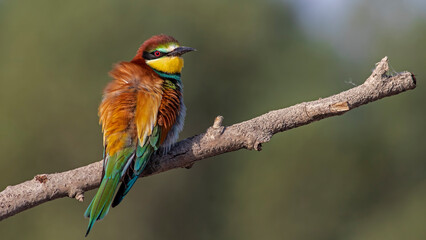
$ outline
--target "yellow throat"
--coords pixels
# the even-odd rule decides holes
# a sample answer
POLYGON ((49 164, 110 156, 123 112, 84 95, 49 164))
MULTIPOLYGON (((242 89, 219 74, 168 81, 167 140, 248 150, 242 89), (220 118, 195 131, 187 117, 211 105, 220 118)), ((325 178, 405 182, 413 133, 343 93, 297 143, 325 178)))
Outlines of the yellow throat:
POLYGON ((146 63, 155 70, 171 74, 180 73, 184 65, 184 61, 183 58, 177 56, 173 56, 171 57, 164 57, 156 59, 151 60, 147 60, 146 63))

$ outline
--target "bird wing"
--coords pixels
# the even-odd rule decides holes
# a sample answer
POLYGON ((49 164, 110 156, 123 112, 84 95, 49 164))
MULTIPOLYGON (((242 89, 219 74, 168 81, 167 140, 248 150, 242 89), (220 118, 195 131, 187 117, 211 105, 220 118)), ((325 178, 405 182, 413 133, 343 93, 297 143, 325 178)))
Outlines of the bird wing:
POLYGON ((156 94, 151 91, 138 91, 135 119, 137 134, 136 158, 129 159, 122 171, 122 183, 112 203, 112 207, 117 206, 123 199, 130 190, 145 167, 153 152, 158 149, 160 136, 161 132, 160 128, 157 124, 157 119, 158 111, 161 101, 161 94, 156 94))
MULTIPOLYGON (((104 137, 104 147, 105 149, 104 172, 111 156, 115 154, 126 147, 135 146, 137 142, 143 146, 145 142, 151 134, 156 124, 159 106, 161 102, 162 90, 162 80, 154 75, 147 72, 147 69, 133 63, 123 62, 116 65, 110 74, 114 79, 106 88, 104 92, 104 97, 99 109, 99 115, 104 137)), ((126 163, 125 167, 130 166, 126 163)))
POLYGON ((104 133, 104 138, 106 151, 106 155, 104 163, 104 168, 108 172, 108 165, 114 164, 108 162, 112 160, 116 161, 118 158, 112 158, 111 155, 131 145, 136 153, 125 159, 120 158, 121 163, 120 165, 121 185, 117 193, 112 206, 116 206, 121 201, 131 188, 145 167, 152 153, 158 148, 159 142, 160 130, 157 125, 158 113, 162 98, 162 88, 163 80, 154 74, 151 74, 152 70, 146 69, 142 66, 131 63, 120 63, 110 74, 116 80, 105 90, 106 94, 99 110, 104 133), (116 105, 114 99, 114 97, 118 102, 116 105))

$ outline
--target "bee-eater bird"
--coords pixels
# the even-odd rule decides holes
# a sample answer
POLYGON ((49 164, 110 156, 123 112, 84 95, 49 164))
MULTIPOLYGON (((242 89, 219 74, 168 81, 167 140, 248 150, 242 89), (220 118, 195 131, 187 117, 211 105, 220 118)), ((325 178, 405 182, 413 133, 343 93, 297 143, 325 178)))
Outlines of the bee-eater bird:
POLYGON ((104 151, 104 157, 102 179, 100 186, 84 215, 89 218, 89 222, 86 236, 88 235, 95 222, 105 217, 111 207, 117 206, 131 189, 137 179, 144 169, 153 153, 161 146, 166 152, 176 140, 183 126, 186 110, 183 100, 182 91, 181 72, 184 62, 181 54, 196 50, 189 47, 180 46, 177 40, 170 36, 164 35, 156 35, 145 41, 138 50, 135 57, 129 62, 122 62, 117 64, 109 74, 114 79, 106 86, 98 112, 103 133, 104 151))

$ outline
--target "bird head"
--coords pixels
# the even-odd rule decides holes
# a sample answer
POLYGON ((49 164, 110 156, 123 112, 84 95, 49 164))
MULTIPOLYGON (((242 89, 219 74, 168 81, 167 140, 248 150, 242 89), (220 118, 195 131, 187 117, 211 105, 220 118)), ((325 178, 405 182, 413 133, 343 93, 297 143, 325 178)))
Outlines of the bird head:
POLYGON ((143 60, 148 65, 152 68, 157 71, 166 73, 171 74, 175 74, 180 73, 183 67, 183 59, 181 56, 186 53, 192 51, 196 49, 188 47, 180 46, 177 40, 170 36, 166 35, 157 35, 152 37, 147 40, 142 44, 133 60, 134 61, 139 61, 143 60))

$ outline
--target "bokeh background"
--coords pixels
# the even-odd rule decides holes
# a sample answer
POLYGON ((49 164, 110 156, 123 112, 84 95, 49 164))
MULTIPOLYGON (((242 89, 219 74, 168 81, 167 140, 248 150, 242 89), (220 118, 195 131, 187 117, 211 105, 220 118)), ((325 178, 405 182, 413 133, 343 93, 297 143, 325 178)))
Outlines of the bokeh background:
MULTIPOLYGON (((102 141, 97 112, 102 90, 109 80, 107 73, 115 62, 131 59, 141 43, 154 34, 163 33, 175 36, 182 44, 197 48, 198 52, 186 55, 183 77, 188 113, 182 139, 203 132, 217 115, 224 115, 226 125, 246 120, 272 110, 334 94, 363 83, 381 57, 389 56, 393 73, 405 70, 415 73, 418 80, 418 89, 361 107, 342 116, 328 119, 276 135, 260 152, 242 150, 201 161, 190 170, 178 169, 139 180, 124 202, 94 227, 88 239, 342 239, 355 240, 386 239, 426 239, 426 155, 425 144, 426 92, 423 86, 426 60, 426 2, 421 0, 362 0, 340 1, 291 0, 199 1, 180 0, 136 1, 109 1, 0 0, 0 189, 31 179, 35 174, 58 172, 80 167, 101 159, 102 141)), ((90 191, 84 204, 68 198, 51 201, 0 222, 0 239, 83 239, 87 224, 82 215, 95 191, 90 191)))

